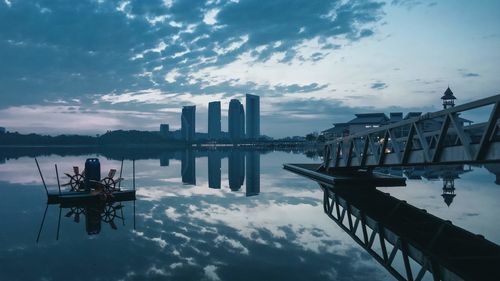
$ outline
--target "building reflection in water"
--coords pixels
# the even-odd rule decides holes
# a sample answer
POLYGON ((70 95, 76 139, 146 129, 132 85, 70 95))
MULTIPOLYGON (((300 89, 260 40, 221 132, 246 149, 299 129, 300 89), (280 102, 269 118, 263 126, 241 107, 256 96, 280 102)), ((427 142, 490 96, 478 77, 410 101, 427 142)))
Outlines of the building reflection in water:
POLYGON ((165 167, 169 166, 169 161, 172 156, 170 153, 164 152, 160 155, 160 165, 161 167, 165 167))
POLYGON ((460 175, 464 174, 468 172, 473 171, 469 165, 467 169, 465 165, 439 165, 441 166, 419 167, 410 167, 404 168, 404 175, 409 179, 416 180, 420 180, 424 179, 432 181, 442 180, 442 196, 445 204, 449 207, 452 203, 456 195, 455 192, 455 180, 460 178, 460 175))
POLYGON ((222 188, 221 187, 221 160, 222 156, 220 151, 215 150, 212 150, 208 151, 208 184, 209 188, 218 189, 222 188))
POLYGON ((229 186, 232 191, 239 191, 244 182, 245 178, 245 153, 239 150, 235 149, 229 152, 228 159, 228 168, 229 186))
MULTIPOLYGON (((228 170, 228 179, 230 191, 239 191, 244 183, 247 186, 245 192, 246 196, 254 196, 260 193, 260 151, 244 151, 239 149, 198 151, 189 149, 182 152, 181 159, 181 166, 182 180, 183 184, 196 185, 196 157, 208 156, 208 187, 214 189, 221 189, 221 182, 222 176, 221 167, 222 159, 227 156, 228 170)), ((160 163, 168 163, 168 159, 162 159, 160 163)), ((163 155, 168 158, 169 155, 163 155)), ((176 155, 170 155, 173 157, 176 155)))
POLYGON ((246 196, 254 196, 260 194, 260 153, 257 151, 248 151, 246 154, 246 196))
POLYGON ((484 166, 490 173, 494 174, 496 178, 495 179, 495 184, 500 185, 500 164, 497 164, 493 163, 491 164, 485 164, 484 166))
POLYGON ((181 161, 181 168, 182 180, 183 184, 197 185, 196 184, 196 174, 195 157, 195 153, 196 152, 191 149, 187 149, 183 151, 181 161))

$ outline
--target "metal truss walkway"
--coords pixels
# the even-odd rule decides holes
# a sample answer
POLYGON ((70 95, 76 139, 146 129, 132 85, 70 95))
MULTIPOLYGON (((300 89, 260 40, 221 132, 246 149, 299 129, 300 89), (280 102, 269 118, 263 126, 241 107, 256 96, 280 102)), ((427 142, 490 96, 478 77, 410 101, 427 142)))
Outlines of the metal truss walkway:
POLYGON ((327 141, 325 145, 322 168, 331 169, 339 169, 343 168, 354 169, 362 169, 387 166, 406 166, 457 163, 477 163, 500 162, 500 139, 498 119, 500 112, 500 94, 476 101, 402 121, 374 129, 364 131, 337 139, 327 141), (487 111, 488 120, 471 125, 465 125, 459 115, 463 113, 473 114, 478 110, 487 111))
POLYGON ((324 192, 323 208, 326 214, 398 280, 500 280, 500 247, 481 236, 469 232, 437 217, 373 188, 365 186, 359 187, 351 186, 341 187, 319 182, 324 192))

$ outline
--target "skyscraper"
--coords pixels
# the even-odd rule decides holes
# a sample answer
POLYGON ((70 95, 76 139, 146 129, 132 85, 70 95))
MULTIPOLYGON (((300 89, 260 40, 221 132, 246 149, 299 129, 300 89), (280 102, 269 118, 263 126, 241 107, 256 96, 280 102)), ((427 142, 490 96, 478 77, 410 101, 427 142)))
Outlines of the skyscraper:
POLYGON ((220 138, 221 132, 221 106, 220 101, 213 101, 215 102, 210 102, 208 108, 208 135, 210 140, 216 140, 220 138))
POLYGON ((196 106, 184 106, 182 110, 181 123, 181 129, 182 139, 186 141, 194 141, 195 137, 195 118, 196 106))
POLYGON ((243 105, 236 99, 232 99, 229 104, 228 129, 229 135, 232 141, 238 141, 244 138, 245 132, 245 117, 243 105))
POLYGON ((255 95, 247 94, 246 97, 246 137, 249 139, 255 139, 259 138, 260 134, 260 97, 255 95))
POLYGON ((240 104, 240 137, 242 139, 246 138, 245 137, 245 112, 244 108, 242 104, 240 104))

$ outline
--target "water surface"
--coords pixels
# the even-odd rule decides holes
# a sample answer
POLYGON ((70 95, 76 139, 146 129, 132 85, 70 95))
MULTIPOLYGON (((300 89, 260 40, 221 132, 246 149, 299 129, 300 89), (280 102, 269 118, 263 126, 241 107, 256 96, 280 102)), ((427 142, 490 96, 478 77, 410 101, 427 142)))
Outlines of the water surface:
MULTIPOLYGON (((46 197, 32 157, 7 158, 0 163, 0 196, 3 200, 0 206, 0 280, 297 280, 392 280, 392 276, 355 242, 323 213, 323 192, 317 183, 283 170, 282 163, 308 163, 321 161, 296 152, 235 150, 215 151, 200 151, 189 150, 149 153, 135 152, 137 201, 124 203, 115 212, 113 221, 88 222, 86 214, 76 215, 76 210, 63 208, 58 232, 59 205, 50 206, 37 244, 36 239, 46 206, 46 197)), ((408 180, 406 187, 380 188, 392 195, 475 233, 479 233, 495 243, 500 243, 500 227, 496 222, 500 207, 497 199, 500 194, 495 175, 483 167, 457 166, 444 171, 407 171, 405 175, 418 179, 408 180), (443 196, 443 175, 451 174, 456 188, 449 207, 443 196)), ((48 153, 38 157, 46 180, 52 190, 58 190, 53 164, 58 163, 61 182, 68 181, 62 172, 70 172, 75 164, 82 168, 86 157, 100 157, 103 174, 111 168, 119 169, 121 157, 117 154, 109 155, 86 153, 76 155, 48 153)), ((132 162, 125 159, 123 172, 125 188, 132 188, 132 162)), ((399 169, 385 172, 402 173, 399 169)))

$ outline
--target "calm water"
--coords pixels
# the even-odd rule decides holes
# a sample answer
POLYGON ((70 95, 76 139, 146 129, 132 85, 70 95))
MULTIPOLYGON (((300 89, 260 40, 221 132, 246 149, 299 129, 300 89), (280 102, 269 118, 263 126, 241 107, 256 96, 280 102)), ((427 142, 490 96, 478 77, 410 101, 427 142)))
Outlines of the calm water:
MULTIPOLYGON (((46 197, 32 157, 22 157, 0 160, 0 280, 292 280, 393 280, 392 276, 331 220, 323 213, 323 193, 317 183, 283 170, 282 163, 304 163, 319 162, 300 153, 244 151, 224 151, 145 153, 135 150, 137 201, 113 205, 106 217, 99 213, 104 210, 87 209, 85 214, 76 214, 82 210, 63 208, 58 232, 59 205, 49 205, 38 243, 37 236, 46 206, 46 197)), ((394 196, 475 233, 479 233, 495 243, 500 244, 500 227, 498 223, 500 186, 495 184, 496 176, 484 167, 457 166, 446 170, 417 170, 405 175, 421 179, 407 180, 407 187, 394 187, 381 189, 394 196), (456 189, 451 205, 445 204, 443 196, 443 175, 453 178, 456 189)), ((54 171, 54 163, 58 164, 61 182, 68 181, 63 172, 71 173, 74 164, 82 168, 86 157, 100 157, 103 172, 113 168, 119 169, 121 157, 88 153, 75 156, 62 156, 46 153, 38 158, 47 182, 52 190, 56 190, 57 183, 54 171)), ((132 185, 132 162, 125 160, 123 173, 124 179, 123 186, 130 189, 132 185)))

